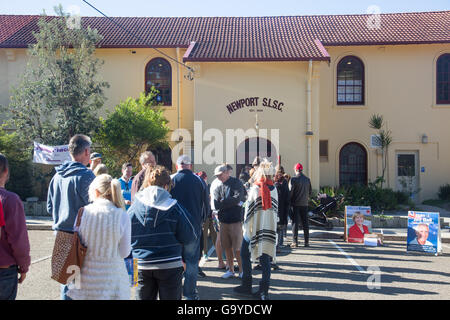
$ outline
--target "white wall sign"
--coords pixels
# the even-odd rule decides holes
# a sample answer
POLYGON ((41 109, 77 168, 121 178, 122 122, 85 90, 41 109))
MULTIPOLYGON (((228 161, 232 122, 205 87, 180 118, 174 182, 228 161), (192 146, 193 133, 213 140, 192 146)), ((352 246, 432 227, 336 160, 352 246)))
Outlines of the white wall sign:
POLYGON ((54 146, 48 146, 44 145, 34 142, 34 147, 33 162, 36 163, 56 165, 60 165, 66 161, 70 161, 71 159, 69 151, 68 145, 54 146))

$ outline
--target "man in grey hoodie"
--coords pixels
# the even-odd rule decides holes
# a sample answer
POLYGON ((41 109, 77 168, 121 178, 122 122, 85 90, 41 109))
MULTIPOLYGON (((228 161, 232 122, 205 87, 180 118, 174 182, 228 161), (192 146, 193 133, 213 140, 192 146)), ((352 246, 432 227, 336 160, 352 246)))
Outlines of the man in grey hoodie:
MULTIPOLYGON (((74 223, 79 209, 89 203, 88 189, 95 176, 93 172, 86 167, 89 163, 91 142, 90 138, 84 135, 78 134, 70 138, 69 146, 69 150, 72 161, 68 161, 61 165, 55 168, 56 172, 49 185, 47 200, 47 211, 53 216, 53 224, 52 229, 56 231, 73 231, 74 223)), ((61 299, 66 300, 66 296, 67 286, 62 286, 61 291, 61 299)))

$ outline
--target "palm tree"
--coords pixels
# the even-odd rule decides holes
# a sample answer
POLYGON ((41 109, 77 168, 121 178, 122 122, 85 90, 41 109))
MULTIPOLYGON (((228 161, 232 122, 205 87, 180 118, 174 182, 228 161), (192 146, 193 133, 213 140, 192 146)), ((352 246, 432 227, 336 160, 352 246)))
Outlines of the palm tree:
POLYGON ((386 180, 384 179, 387 166, 388 152, 388 148, 392 141, 392 133, 389 129, 384 129, 385 123, 382 115, 375 114, 370 117, 369 124, 370 128, 378 130, 378 134, 376 137, 378 143, 381 149, 382 155, 382 174, 380 182, 381 182, 381 189, 383 186, 383 182, 386 180))

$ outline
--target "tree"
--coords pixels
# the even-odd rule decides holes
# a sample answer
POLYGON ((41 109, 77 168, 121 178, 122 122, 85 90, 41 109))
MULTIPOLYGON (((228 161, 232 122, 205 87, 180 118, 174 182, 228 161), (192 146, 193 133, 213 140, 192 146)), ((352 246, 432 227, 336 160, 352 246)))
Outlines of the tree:
POLYGON ((113 175, 120 175, 120 168, 123 163, 128 162, 132 162, 134 167, 138 167, 138 159, 141 153, 149 149, 168 146, 167 137, 169 131, 168 122, 164 117, 162 108, 154 106, 156 91, 152 90, 148 95, 141 93, 138 99, 129 98, 122 102, 115 108, 114 112, 108 114, 106 119, 100 119, 100 126, 93 139, 94 143, 99 145, 104 161, 113 175))
POLYGON ((382 115, 375 114, 371 116, 369 122, 369 126, 373 129, 378 130, 378 134, 376 137, 380 146, 382 154, 382 175, 377 178, 377 183, 379 182, 382 189, 385 178, 385 174, 387 166, 388 158, 388 148, 392 142, 392 131, 388 130, 382 115))
POLYGON ((6 187, 7 189, 16 193, 19 194, 22 200, 33 195, 32 174, 30 155, 25 145, 19 140, 16 132, 11 133, 7 133, 4 129, 0 127, 0 152, 8 158, 10 177, 6 187))
POLYGON ((78 133, 91 134, 98 125, 97 111, 103 106, 105 99, 103 90, 109 87, 108 83, 98 80, 97 75, 99 67, 104 63, 94 56, 96 45, 102 38, 97 31, 89 28, 69 28, 69 15, 65 13, 61 6, 55 8, 58 17, 48 17, 43 14, 38 23, 39 32, 33 34, 37 42, 28 49, 29 59, 24 73, 17 87, 13 88, 10 104, 6 111, 10 118, 9 125, 17 130, 17 134, 31 146, 33 140, 43 143, 53 145, 67 144, 71 136, 78 133))

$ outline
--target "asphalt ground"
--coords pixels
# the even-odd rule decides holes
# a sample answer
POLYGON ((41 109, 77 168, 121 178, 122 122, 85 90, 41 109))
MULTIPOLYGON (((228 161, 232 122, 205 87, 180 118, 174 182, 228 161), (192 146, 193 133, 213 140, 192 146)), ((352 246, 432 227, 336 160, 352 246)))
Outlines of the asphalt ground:
MULTIPOLYGON (((397 241, 387 241, 383 247, 368 247, 358 244, 349 244, 337 239, 318 239, 311 239, 309 248, 301 247, 293 249, 285 247, 276 259, 280 270, 272 271, 270 294, 271 300, 323 300, 343 299, 356 300, 390 300, 403 299, 407 300, 450 299, 450 244, 443 243, 443 254, 436 256, 419 253, 406 253, 406 243, 397 241)), ((54 239, 53 231, 29 230, 32 265, 24 283, 19 286, 17 300, 59 300, 60 285, 50 278, 50 265, 54 239)), ((202 267, 207 276, 198 280, 198 289, 201 300, 238 300, 243 299, 233 294, 233 287, 240 285, 240 278, 222 279, 223 270, 217 269, 218 261, 214 254, 207 261, 201 260, 202 267)), ((254 271, 253 287, 257 288, 261 275, 261 271, 254 271)), ((130 290, 134 299, 134 289, 130 290)))

